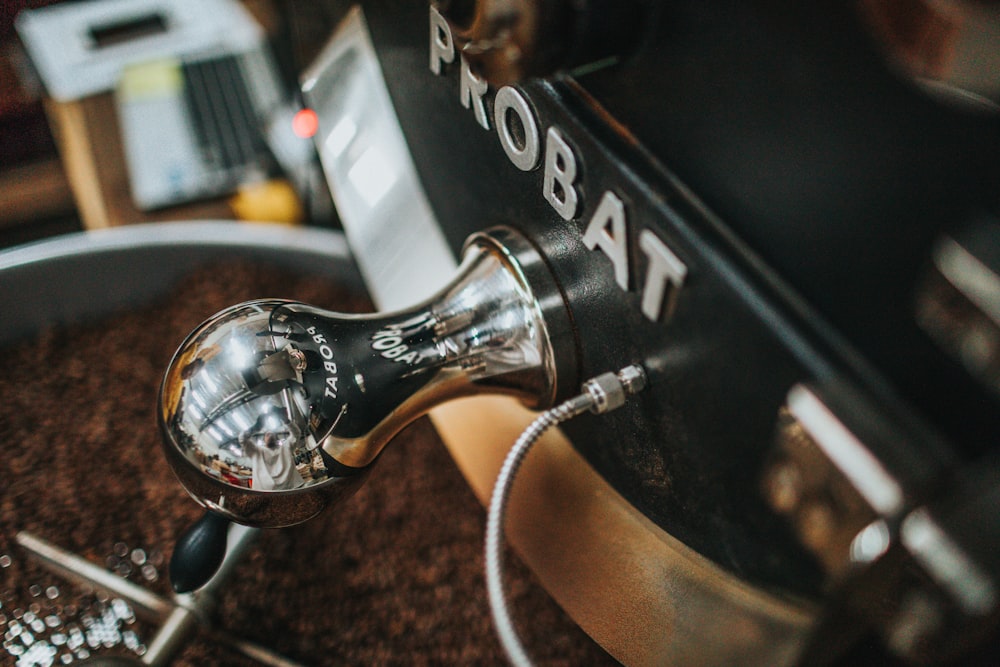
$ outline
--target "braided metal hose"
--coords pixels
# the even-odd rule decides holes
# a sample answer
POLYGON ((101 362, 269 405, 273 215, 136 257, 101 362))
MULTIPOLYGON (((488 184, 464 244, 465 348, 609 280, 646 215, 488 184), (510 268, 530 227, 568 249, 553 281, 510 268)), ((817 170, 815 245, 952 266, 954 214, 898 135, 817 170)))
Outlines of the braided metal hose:
POLYGON ((640 366, 632 365, 617 373, 608 373, 594 378, 585 383, 580 394, 539 415, 521 434, 505 458, 495 483, 487 515, 485 546, 485 568, 490 609, 500 641, 512 665, 519 667, 528 667, 532 664, 514 626, 504 592, 502 548, 504 520, 513 483, 522 464, 532 447, 547 430, 588 410, 598 413, 610 411, 624 404, 626 396, 642 390, 646 384, 646 375, 640 366))

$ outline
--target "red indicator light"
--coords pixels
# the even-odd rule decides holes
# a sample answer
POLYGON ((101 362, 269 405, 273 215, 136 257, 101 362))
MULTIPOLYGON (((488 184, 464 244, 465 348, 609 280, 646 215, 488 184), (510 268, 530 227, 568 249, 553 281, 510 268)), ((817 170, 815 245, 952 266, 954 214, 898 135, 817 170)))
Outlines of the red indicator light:
POLYGON ((318 130, 318 115, 311 109, 305 108, 297 112, 294 116, 292 122, 292 129, 295 135, 304 139, 312 138, 318 130))

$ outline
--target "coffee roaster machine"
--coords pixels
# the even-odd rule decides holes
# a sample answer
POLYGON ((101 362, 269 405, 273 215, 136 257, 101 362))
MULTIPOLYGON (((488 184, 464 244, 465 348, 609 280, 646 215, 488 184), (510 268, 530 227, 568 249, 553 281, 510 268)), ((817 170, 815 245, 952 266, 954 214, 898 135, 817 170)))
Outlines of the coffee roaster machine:
MULTIPOLYGON (((335 371, 330 324, 316 316, 311 334, 269 354, 239 407, 275 400, 292 377, 320 371, 316 394, 361 392, 378 374, 394 395, 372 430, 378 440, 450 393, 466 394, 481 381, 510 393, 536 391, 529 407, 546 408, 577 394, 586 380, 629 368, 644 378, 613 412, 580 415, 541 436, 513 483, 507 536, 544 586, 582 628, 625 665, 995 664, 1000 576, 1000 465, 995 452, 1000 424, 1000 15, 994 3, 966 0, 866 0, 816 3, 568 0, 368 0, 349 10, 301 81, 304 100, 320 119, 315 143, 355 264, 381 311, 437 303, 405 321, 367 319, 358 338, 372 359, 335 371), (413 345, 473 350, 484 367, 450 358, 433 382, 405 392, 428 355, 413 345), (444 287, 446 300, 421 302, 444 287), (490 363, 511 371, 483 375, 490 363)), ((533 417, 515 399, 477 396, 439 404, 430 415, 474 491, 486 502, 505 452, 533 417)), ((293 506, 296 522, 315 512, 311 501, 378 457, 332 446, 316 449, 316 487, 270 492, 225 487, 223 514, 263 525, 293 506)), ((151 281, 148 264, 173 268, 238 241, 211 226, 193 236, 183 227, 118 232, 85 253, 139 258, 116 263, 151 281), (163 245, 170 261, 148 262, 142 254, 163 245)), ((161 413, 172 461, 193 494, 209 500, 221 488, 190 463, 208 447, 174 407, 161 413)), ((293 264, 329 264, 322 234, 246 231, 250 257, 294 245, 293 264)), ((15 295, 45 283, 38 246, 3 265, 15 295)), ((298 439, 316 424, 341 424, 336 401, 311 404, 298 439)), ((160 398, 183 399, 200 367, 189 366, 160 398)), ((34 328, 36 312, 14 295, 5 311, 34 328)), ((80 267, 80 281, 61 281, 61 288, 101 295, 80 267)), ((276 306, 288 341, 301 314, 276 306)), ((45 296, 60 313, 90 301, 45 296)), ((83 266, 79 249, 69 247, 61 271, 83 266)))
POLYGON ((499 225, 522 232, 544 260, 571 322, 558 347, 571 359, 558 391, 571 392, 586 378, 637 363, 648 376, 648 387, 612 414, 581 416, 562 427, 570 445, 540 478, 561 490, 536 496, 522 537, 526 558, 568 612, 616 657, 628 664, 945 664, 995 660, 1000 576, 1000 468, 996 456, 1000 417, 1000 14, 992 3, 963 1, 755 2, 500 0, 440 0, 430 3, 372 0, 352 9, 302 82, 306 102, 320 114, 317 147, 353 251, 379 306, 399 307, 443 284, 469 235, 499 225), (549 512, 562 527, 531 530, 549 512))

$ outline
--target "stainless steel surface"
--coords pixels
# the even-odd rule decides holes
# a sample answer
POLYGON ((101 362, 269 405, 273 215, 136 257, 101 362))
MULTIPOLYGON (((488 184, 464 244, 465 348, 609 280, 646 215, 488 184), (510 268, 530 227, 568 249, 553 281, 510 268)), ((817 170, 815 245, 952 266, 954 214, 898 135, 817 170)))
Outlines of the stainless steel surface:
POLYGON ((0 252, 0 273, 3 277, 0 304, 7 324, 0 331, 0 343, 30 335, 48 325, 98 316, 143 303, 166 292, 178 280, 197 267, 216 261, 221 257, 254 259, 293 268, 364 290, 343 233, 275 225, 250 225, 227 221, 193 221, 187 222, 146 224, 70 234, 0 252))
MULTIPOLYGON (((367 467, 397 432, 435 405, 455 397, 488 392, 516 395, 535 408, 551 405, 556 395, 557 357, 548 329, 554 323, 562 350, 573 347, 558 291, 529 242, 511 230, 500 229, 473 237, 457 277, 435 297, 404 311, 366 316, 339 315, 297 303, 273 300, 244 303, 223 311, 197 328, 179 348, 164 377, 158 410, 167 457, 190 493, 207 508, 247 525, 280 526, 304 521, 356 488, 367 467), (550 303, 555 297, 556 305, 543 314, 541 303, 550 303)), ((571 358, 563 353, 563 372, 571 358)))

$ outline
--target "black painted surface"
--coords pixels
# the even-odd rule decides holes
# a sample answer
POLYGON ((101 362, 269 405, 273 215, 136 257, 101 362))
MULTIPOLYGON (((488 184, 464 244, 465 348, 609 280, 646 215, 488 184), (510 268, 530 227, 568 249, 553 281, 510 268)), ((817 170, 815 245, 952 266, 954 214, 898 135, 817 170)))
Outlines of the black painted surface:
POLYGON ((651 386, 625 409, 602 418, 585 417, 566 427, 578 448, 619 491, 655 522, 714 560, 752 581, 797 592, 818 594, 821 574, 761 500, 759 474, 769 448, 778 409, 793 383, 809 382, 827 389, 843 418, 915 493, 930 492, 953 457, 973 459, 997 441, 1000 404, 926 339, 912 322, 913 293, 933 240, 977 210, 996 206, 1000 124, 996 116, 978 115, 931 99, 890 72, 847 8, 837 3, 741 2, 670 2, 636 30, 637 49, 619 64, 574 78, 563 76, 523 84, 542 131, 558 125, 580 161, 581 210, 569 223, 561 219, 542 197, 542 168, 522 173, 506 159, 494 129, 484 130, 460 103, 457 61, 436 77, 428 68, 429 31, 426 4, 375 0, 364 5, 386 80, 430 201, 456 252, 469 233, 497 223, 519 227, 540 243, 571 305, 585 377, 641 360, 651 373, 651 386), (689 266, 688 280, 669 322, 651 322, 638 310, 647 263, 635 240, 644 227, 653 230, 689 266), (580 240, 603 192, 610 188, 625 202, 630 226, 632 281, 626 294, 615 284, 610 261, 599 251, 588 251, 580 240))

